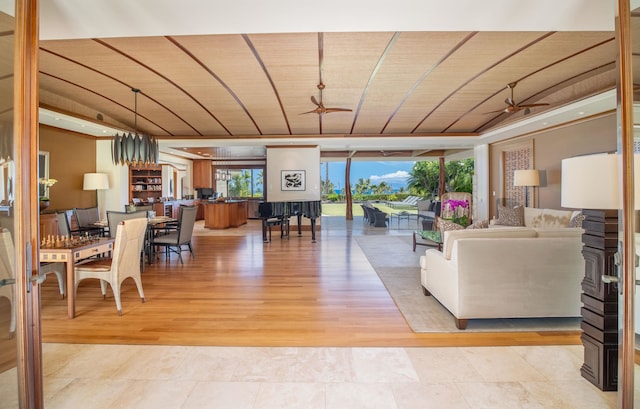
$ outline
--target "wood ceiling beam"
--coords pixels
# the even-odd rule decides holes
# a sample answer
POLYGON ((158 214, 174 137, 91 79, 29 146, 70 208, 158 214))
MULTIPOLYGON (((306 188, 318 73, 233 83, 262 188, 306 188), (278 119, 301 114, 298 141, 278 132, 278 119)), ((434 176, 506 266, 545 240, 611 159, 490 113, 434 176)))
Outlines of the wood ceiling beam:
POLYGON ((206 135, 202 136, 184 135, 152 135, 157 139, 192 139, 196 140, 201 139, 217 139, 232 140, 236 139, 240 140, 283 139, 315 139, 319 138, 326 139, 351 138, 359 139, 362 138, 380 138, 384 139, 395 138, 431 138, 470 137, 479 137, 481 134, 474 132, 463 132, 453 133, 424 133, 402 134, 346 134, 317 134, 295 135, 235 135, 231 136, 227 135, 206 135))

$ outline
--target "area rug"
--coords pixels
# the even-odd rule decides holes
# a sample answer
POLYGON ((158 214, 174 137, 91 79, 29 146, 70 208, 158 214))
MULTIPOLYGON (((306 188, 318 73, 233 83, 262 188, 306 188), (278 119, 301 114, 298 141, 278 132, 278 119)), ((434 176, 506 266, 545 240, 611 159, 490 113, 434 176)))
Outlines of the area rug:
POLYGON ((420 279, 419 259, 427 247, 417 247, 415 254, 412 250, 412 239, 410 235, 400 235, 396 236, 384 235, 367 235, 355 237, 356 241, 385 286, 395 303, 407 322, 414 332, 493 332, 558 331, 579 331, 581 318, 484 319, 475 319, 469 320, 466 330, 458 330, 455 325, 453 316, 433 297, 423 295, 420 279))

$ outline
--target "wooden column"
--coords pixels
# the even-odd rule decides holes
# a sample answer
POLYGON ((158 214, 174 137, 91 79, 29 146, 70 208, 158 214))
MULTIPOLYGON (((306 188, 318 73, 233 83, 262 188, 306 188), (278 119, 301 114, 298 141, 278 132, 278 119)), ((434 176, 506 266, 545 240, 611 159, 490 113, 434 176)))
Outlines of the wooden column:
POLYGON ((345 184, 346 206, 346 220, 353 220, 352 202, 352 198, 350 186, 350 171, 351 159, 350 157, 346 159, 345 178, 345 184))
POLYGON ((439 161, 439 182, 438 195, 441 199, 444 192, 445 194, 446 188, 446 183, 445 162, 445 158, 440 156, 439 161))

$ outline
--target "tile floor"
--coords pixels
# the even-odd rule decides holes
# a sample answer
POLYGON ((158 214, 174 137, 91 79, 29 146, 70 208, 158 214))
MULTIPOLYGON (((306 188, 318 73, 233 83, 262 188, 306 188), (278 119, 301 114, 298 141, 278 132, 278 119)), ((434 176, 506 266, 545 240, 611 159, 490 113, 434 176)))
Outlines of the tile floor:
MULTIPOLYGON (((64 344, 43 344, 46 409, 139 408, 320 409, 434 409, 593 408, 616 408, 616 392, 603 393, 581 377, 579 371, 582 359, 582 346, 491 347, 396 348, 283 348, 149 346, 64 344)), ((16 408, 15 403, 0 398, 0 408, 16 408)), ((1 375, 15 378, 15 372, 9 371, 1 375)), ((0 386, 9 383, 0 378, 0 386)), ((0 390, 0 396, 8 396, 5 391, 0 390)))

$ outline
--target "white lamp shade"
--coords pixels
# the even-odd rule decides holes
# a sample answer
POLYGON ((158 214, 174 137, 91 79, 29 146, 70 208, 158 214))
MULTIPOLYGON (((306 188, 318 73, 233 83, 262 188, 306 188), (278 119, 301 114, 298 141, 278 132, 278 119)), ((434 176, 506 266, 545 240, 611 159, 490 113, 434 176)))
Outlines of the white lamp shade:
MULTIPOLYGON (((621 193, 619 187, 621 160, 620 155, 603 153, 576 157, 562 160, 561 206, 571 208, 600 209, 621 209, 621 193)), ((634 199, 636 209, 640 208, 640 154, 634 154, 634 199)))
POLYGON ((108 175, 103 173, 85 173, 84 176, 83 186, 83 190, 102 190, 109 189, 109 184, 108 175))
POLYGON ((539 186, 540 184, 539 178, 539 174, 538 170, 532 169, 525 169, 521 170, 515 170, 514 175, 514 186, 539 186))

